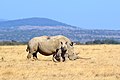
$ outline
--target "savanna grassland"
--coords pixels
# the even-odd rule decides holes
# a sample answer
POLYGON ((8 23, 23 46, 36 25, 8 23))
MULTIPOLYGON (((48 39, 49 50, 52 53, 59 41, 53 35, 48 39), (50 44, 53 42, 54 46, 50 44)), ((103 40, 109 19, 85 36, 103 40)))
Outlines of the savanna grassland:
POLYGON ((39 60, 35 61, 31 59, 32 60, 27 60, 27 58, 26 57, 28 53, 26 51, 26 46, 0 46, 0 80, 120 80, 120 45, 76 45, 75 48, 75 52, 78 52, 80 57, 87 58, 91 58, 89 59, 80 59, 73 61, 62 62, 56 63, 52 61, 52 56, 47 56, 47 57, 40 54, 38 54, 38 56, 39 60))

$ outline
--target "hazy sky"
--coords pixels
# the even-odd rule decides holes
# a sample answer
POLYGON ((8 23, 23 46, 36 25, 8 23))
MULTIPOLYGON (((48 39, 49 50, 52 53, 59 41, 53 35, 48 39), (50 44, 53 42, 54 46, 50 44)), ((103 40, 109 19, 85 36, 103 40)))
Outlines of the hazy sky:
POLYGON ((119 29, 120 31, 120 0, 0 0, 0 19, 12 19, 10 20, 17 19, 25 18, 36 17, 48 18, 53 19, 62 22, 72 25, 87 29, 119 29))

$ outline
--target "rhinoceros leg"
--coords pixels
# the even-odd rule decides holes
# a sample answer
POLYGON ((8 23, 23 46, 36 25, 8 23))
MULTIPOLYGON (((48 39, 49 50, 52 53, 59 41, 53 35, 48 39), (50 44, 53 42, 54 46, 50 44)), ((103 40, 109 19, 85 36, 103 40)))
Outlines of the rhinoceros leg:
POLYGON ((53 61, 56 62, 62 62, 63 60, 62 53, 61 49, 57 49, 55 54, 53 56, 53 61))
POLYGON ((37 56, 37 52, 33 53, 33 59, 38 60, 37 56))
POLYGON ((33 57, 33 59, 37 60, 38 59, 37 56, 37 52, 33 53, 28 53, 27 58, 30 59, 31 57, 32 55, 33 57))
POLYGON ((56 58, 59 58, 59 62, 62 62, 63 60, 63 55, 62 57, 63 54, 61 49, 59 49, 56 54, 56 58))
POLYGON ((69 54, 65 53, 62 55, 63 60, 64 61, 62 62, 67 61, 69 60, 68 55, 69 54))
POLYGON ((53 54, 53 56, 52 60, 55 62, 59 62, 60 61, 59 56, 58 58, 56 54, 53 54))
POLYGON ((36 53, 37 55, 37 51, 30 50, 27 56, 28 60, 29 59, 32 57, 30 56, 37 57, 36 53))
POLYGON ((32 55, 31 53, 28 53, 27 58, 30 59, 32 55))
POLYGON ((53 55, 53 61, 55 62, 59 62, 57 61, 62 62, 70 60, 69 59, 68 55, 69 57, 68 53, 65 52, 67 51, 62 51, 60 50, 62 49, 58 50, 56 54, 53 55))
POLYGON ((63 61, 62 57, 61 57, 58 55, 54 54, 52 59, 53 59, 54 62, 62 62, 63 61))

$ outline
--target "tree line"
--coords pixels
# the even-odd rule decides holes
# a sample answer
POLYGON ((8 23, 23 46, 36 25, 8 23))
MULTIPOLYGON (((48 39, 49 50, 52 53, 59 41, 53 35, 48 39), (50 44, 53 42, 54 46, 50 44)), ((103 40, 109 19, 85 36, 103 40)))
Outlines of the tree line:
POLYGON ((84 43, 76 42, 74 42, 78 45, 83 44, 87 45, 94 44, 120 44, 120 41, 118 41, 110 39, 106 39, 104 40, 100 40, 88 41, 84 43))
POLYGON ((99 40, 89 41, 84 44, 120 44, 120 42, 115 40, 109 39, 105 39, 107 40, 99 40))
POLYGON ((0 44, 1 46, 4 45, 2 46, 7 45, 26 45, 28 43, 26 42, 18 42, 13 40, 11 41, 1 41, 0 44))
MULTIPOLYGON (((85 45, 96 44, 120 44, 120 41, 118 41, 110 39, 105 39, 107 40, 100 40, 88 41, 84 43, 76 42, 74 42, 78 45, 85 44, 85 45)), ((12 40, 10 41, 0 41, 0 45, 25 45, 29 42, 19 42, 12 40)))

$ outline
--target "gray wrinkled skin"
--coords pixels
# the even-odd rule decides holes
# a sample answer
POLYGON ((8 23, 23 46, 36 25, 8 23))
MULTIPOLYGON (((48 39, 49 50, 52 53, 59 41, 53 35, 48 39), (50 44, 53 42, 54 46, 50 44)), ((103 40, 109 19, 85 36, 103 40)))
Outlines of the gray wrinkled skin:
POLYGON ((61 35, 56 35, 58 36, 46 36, 36 37, 32 39, 28 42, 28 46, 26 50, 27 51, 29 51, 29 53, 27 57, 28 59, 31 58, 32 54, 33 56, 34 57, 32 58, 37 59, 37 52, 38 52, 46 56, 53 55, 53 61, 61 61, 74 60, 79 59, 79 55, 78 57, 74 52, 74 49, 73 44, 70 39, 66 37, 61 35), (62 45, 61 43, 62 41, 62 45))
POLYGON ((43 55, 47 56, 51 55, 55 55, 55 54, 59 55, 60 61, 64 61, 62 60, 63 58, 61 56, 62 51, 68 50, 67 49, 66 41, 65 43, 60 41, 59 40, 59 39, 50 38, 47 36, 43 36, 39 37, 36 37, 31 39, 28 43, 28 45, 26 51, 30 51, 29 52, 27 56, 28 59, 32 58, 31 57, 32 55, 34 59, 37 59, 37 52, 41 53, 43 55))

